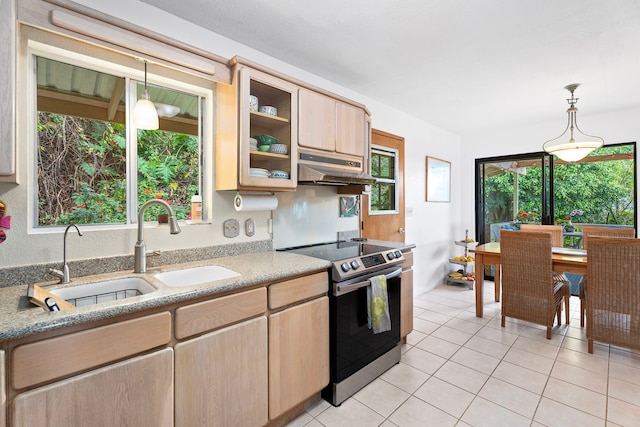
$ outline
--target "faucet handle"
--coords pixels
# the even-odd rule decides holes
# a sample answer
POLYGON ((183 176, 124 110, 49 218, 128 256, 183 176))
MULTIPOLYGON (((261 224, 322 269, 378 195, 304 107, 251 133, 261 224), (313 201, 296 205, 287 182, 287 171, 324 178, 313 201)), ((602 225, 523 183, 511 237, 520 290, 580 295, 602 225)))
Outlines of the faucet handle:
POLYGON ((158 256, 162 253, 161 252, 160 250, 152 250, 154 251, 149 251, 144 254, 147 256, 158 256))
POLYGON ((47 271, 47 274, 51 275, 57 278, 62 280, 64 277, 64 276, 63 272, 57 269, 53 268, 49 268, 47 271))

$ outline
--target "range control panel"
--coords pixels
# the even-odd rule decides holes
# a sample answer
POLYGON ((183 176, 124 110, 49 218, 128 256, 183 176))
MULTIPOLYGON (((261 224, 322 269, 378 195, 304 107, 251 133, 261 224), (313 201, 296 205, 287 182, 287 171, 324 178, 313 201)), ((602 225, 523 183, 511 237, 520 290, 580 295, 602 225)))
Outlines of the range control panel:
POLYGON ((403 263, 405 259, 401 251, 397 249, 393 249, 377 253, 351 258, 334 262, 332 272, 334 282, 343 281, 370 271, 372 274, 376 270, 389 266, 403 263))

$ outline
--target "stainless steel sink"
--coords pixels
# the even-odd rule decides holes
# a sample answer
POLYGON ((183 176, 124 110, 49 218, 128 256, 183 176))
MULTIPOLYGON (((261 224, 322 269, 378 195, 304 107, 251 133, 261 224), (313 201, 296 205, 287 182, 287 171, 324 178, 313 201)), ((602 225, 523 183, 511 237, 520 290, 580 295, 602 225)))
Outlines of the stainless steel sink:
POLYGON ((196 267, 188 268, 160 273, 155 274, 154 277, 168 286, 173 287, 179 287, 200 284, 240 276, 240 274, 232 270, 218 266, 200 266, 196 267))
POLYGON ((123 278, 83 284, 57 289, 49 291, 55 295, 64 299, 78 307, 96 304, 123 299, 150 293, 158 290, 146 280, 136 277, 123 278))

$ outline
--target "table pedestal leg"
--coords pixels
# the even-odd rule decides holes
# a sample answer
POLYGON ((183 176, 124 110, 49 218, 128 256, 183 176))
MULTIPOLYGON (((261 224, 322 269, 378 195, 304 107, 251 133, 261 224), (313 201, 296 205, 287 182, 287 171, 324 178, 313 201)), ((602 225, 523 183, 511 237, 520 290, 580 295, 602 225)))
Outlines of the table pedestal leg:
POLYGON ((501 292, 501 279, 500 264, 494 264, 494 282, 495 296, 495 300, 496 302, 500 302, 501 292))
POLYGON ((476 317, 483 317, 483 295, 484 273, 484 265, 481 259, 479 260, 476 256, 476 263, 478 267, 476 270, 475 284, 476 300, 476 317))
MULTIPOLYGON (((484 263, 481 257, 476 257, 476 263, 477 267, 475 281, 476 303, 476 317, 483 317, 483 296, 484 274, 484 263)), ((494 281, 495 301, 500 303, 501 289, 501 285, 500 264, 494 264, 495 273, 494 274, 494 281)))

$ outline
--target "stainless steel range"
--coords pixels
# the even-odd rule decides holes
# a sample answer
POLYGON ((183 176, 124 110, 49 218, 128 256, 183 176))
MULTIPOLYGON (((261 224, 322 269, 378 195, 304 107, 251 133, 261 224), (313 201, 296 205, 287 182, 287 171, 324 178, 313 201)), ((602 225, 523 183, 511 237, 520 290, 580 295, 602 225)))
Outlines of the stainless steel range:
POLYGON ((336 407, 349 397, 400 361, 400 303, 402 263, 405 259, 400 250, 360 241, 340 241, 292 248, 279 249, 331 261, 330 328, 330 385, 323 390, 322 396, 336 407), (370 284, 370 279, 379 275, 385 275, 387 279, 388 305, 391 321, 391 330, 376 334, 368 327, 367 300, 367 289, 370 284))

